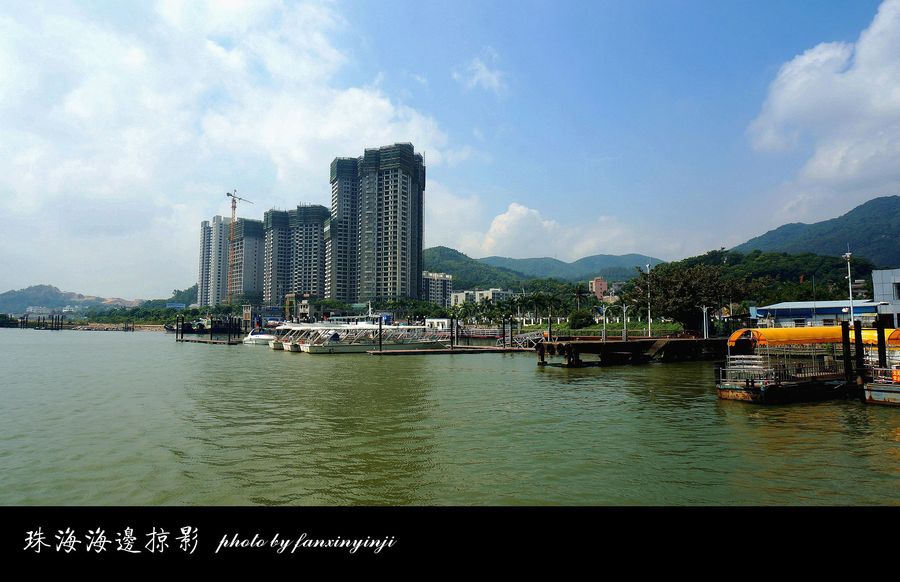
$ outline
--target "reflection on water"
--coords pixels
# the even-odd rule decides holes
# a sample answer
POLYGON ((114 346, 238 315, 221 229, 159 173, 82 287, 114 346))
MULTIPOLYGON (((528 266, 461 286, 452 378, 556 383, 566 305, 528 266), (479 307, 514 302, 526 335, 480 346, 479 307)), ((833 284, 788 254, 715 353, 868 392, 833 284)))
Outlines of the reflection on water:
POLYGON ((172 336, 144 333, 95 333, 0 330, 3 404, 0 408, 0 453, 5 469, 0 475, 0 504, 822 504, 897 504, 900 479, 900 410, 848 402, 762 407, 715 399, 712 364, 692 363, 584 369, 540 368, 528 354, 376 357, 364 355, 315 356, 271 351, 265 347, 176 344, 172 336))

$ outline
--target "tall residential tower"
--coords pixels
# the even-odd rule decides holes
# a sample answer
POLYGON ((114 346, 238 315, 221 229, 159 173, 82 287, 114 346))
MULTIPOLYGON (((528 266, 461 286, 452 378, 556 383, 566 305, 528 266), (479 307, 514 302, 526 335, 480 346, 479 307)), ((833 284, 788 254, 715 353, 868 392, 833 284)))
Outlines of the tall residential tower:
POLYGON ((326 207, 319 205, 301 205, 290 211, 273 210, 267 211, 264 216, 263 302, 269 305, 281 305, 286 294, 293 293, 321 298, 326 295, 325 233, 330 214, 326 207))
POLYGON ((234 301, 246 301, 259 302, 262 296, 263 288, 263 272, 264 244, 263 225, 262 221, 249 219, 239 218, 235 225, 235 237, 231 244, 234 260, 231 281, 232 286, 231 295, 234 301))
POLYGON ((347 302, 359 302, 407 297, 420 298, 423 264, 423 195, 425 187, 425 169, 423 156, 414 152, 413 144, 403 143, 366 150, 361 158, 336 158, 331 165, 332 206, 326 242, 327 297, 347 302))
POLYGON ((202 221, 201 226, 201 238, 200 261, 198 277, 198 304, 202 306, 214 306, 227 301, 227 278, 229 259, 228 255, 229 249, 228 243, 230 234, 229 229, 231 219, 227 217, 215 216, 212 221, 202 221))

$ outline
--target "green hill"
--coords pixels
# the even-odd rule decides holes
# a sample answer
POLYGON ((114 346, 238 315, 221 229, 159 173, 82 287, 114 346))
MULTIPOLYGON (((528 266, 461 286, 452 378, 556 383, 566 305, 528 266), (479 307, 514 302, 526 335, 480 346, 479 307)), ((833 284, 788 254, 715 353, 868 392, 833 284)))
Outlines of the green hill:
POLYGON ((18 290, 11 290, 0 294, 0 312, 17 314, 24 313, 29 306, 34 306, 51 308, 61 308, 69 305, 87 307, 108 307, 119 306, 132 307, 140 304, 143 300, 127 300, 119 298, 106 298, 94 296, 87 296, 79 293, 65 292, 51 285, 36 285, 18 290))
POLYGON ((638 254, 616 255, 604 255, 600 254, 582 258, 571 263, 564 262, 553 258, 540 258, 516 259, 493 256, 477 260, 494 267, 505 268, 522 274, 528 277, 536 277, 540 278, 551 277, 569 281, 582 281, 592 279, 597 276, 601 276, 610 281, 620 281, 627 280, 634 276, 636 267, 643 269, 648 262, 654 266, 663 262, 659 259, 638 254))
POLYGON ((454 290, 498 288, 511 289, 521 287, 523 282, 529 278, 524 275, 508 269, 487 265, 453 249, 439 246, 423 250, 425 271, 449 273, 453 276, 453 286, 454 290))
MULTIPOLYGON (((597 255, 580 259, 572 264, 550 258, 514 259, 499 257, 489 257, 481 259, 474 259, 456 250, 445 247, 434 247, 424 250, 425 271, 450 273, 454 277, 453 286, 456 290, 497 287, 507 289, 521 288, 528 280, 553 278, 565 281, 585 281, 599 275, 611 281, 625 281, 635 276, 635 267, 643 267, 647 262, 647 256, 634 254, 618 256, 612 255, 597 255)), ((660 259, 650 258, 653 266, 662 263, 660 259)))
POLYGON ((183 303, 186 305, 190 305, 197 302, 198 283, 184 290, 174 289, 171 297, 167 299, 160 299, 148 300, 142 304, 143 307, 152 308, 164 308, 167 303, 183 303))
POLYGON ((812 224, 798 223, 787 224, 748 241, 731 249, 737 252, 746 253, 755 250, 795 253, 812 253, 820 255, 839 256, 846 252, 848 242, 854 255, 868 260, 881 268, 900 268, 900 196, 887 196, 873 199, 836 218, 812 224))

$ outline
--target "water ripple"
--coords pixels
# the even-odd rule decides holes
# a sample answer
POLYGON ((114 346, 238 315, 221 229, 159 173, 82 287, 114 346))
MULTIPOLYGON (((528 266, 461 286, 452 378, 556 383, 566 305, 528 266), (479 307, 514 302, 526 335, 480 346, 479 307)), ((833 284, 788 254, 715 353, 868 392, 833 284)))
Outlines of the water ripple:
POLYGON ((899 504, 900 478, 900 415, 896 410, 842 402, 764 408, 716 400, 710 364, 692 363, 597 369, 538 368, 532 355, 468 355, 385 358, 274 353, 263 347, 176 344, 171 336, 142 333, 47 333, 24 330, 0 330, 3 406, 0 410, 0 504, 273 504, 465 504, 899 504))

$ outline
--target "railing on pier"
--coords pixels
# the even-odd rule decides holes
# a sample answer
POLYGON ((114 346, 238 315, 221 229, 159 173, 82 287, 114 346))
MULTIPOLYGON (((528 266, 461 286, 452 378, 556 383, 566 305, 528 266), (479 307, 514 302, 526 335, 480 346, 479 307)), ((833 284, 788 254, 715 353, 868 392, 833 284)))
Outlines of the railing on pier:
POLYGON ((800 361, 772 362, 764 355, 742 355, 740 356, 728 356, 726 368, 719 369, 719 382, 737 382, 742 383, 749 380, 756 381, 791 382, 831 376, 842 377, 844 373, 843 361, 826 358, 821 361, 805 362, 800 361))
POLYGON ((486 327, 465 327, 460 329, 459 333, 460 337, 479 338, 494 338, 502 336, 502 328, 498 327, 484 328, 486 327))
POLYGON ((882 368, 873 368, 872 373, 873 382, 880 384, 900 384, 900 369, 882 368))
MULTIPOLYGON (((544 331, 536 331, 517 335, 510 337, 510 342, 513 347, 533 349, 539 343, 544 341, 544 331)), ((503 338, 497 340, 497 346, 503 346, 503 338)))

